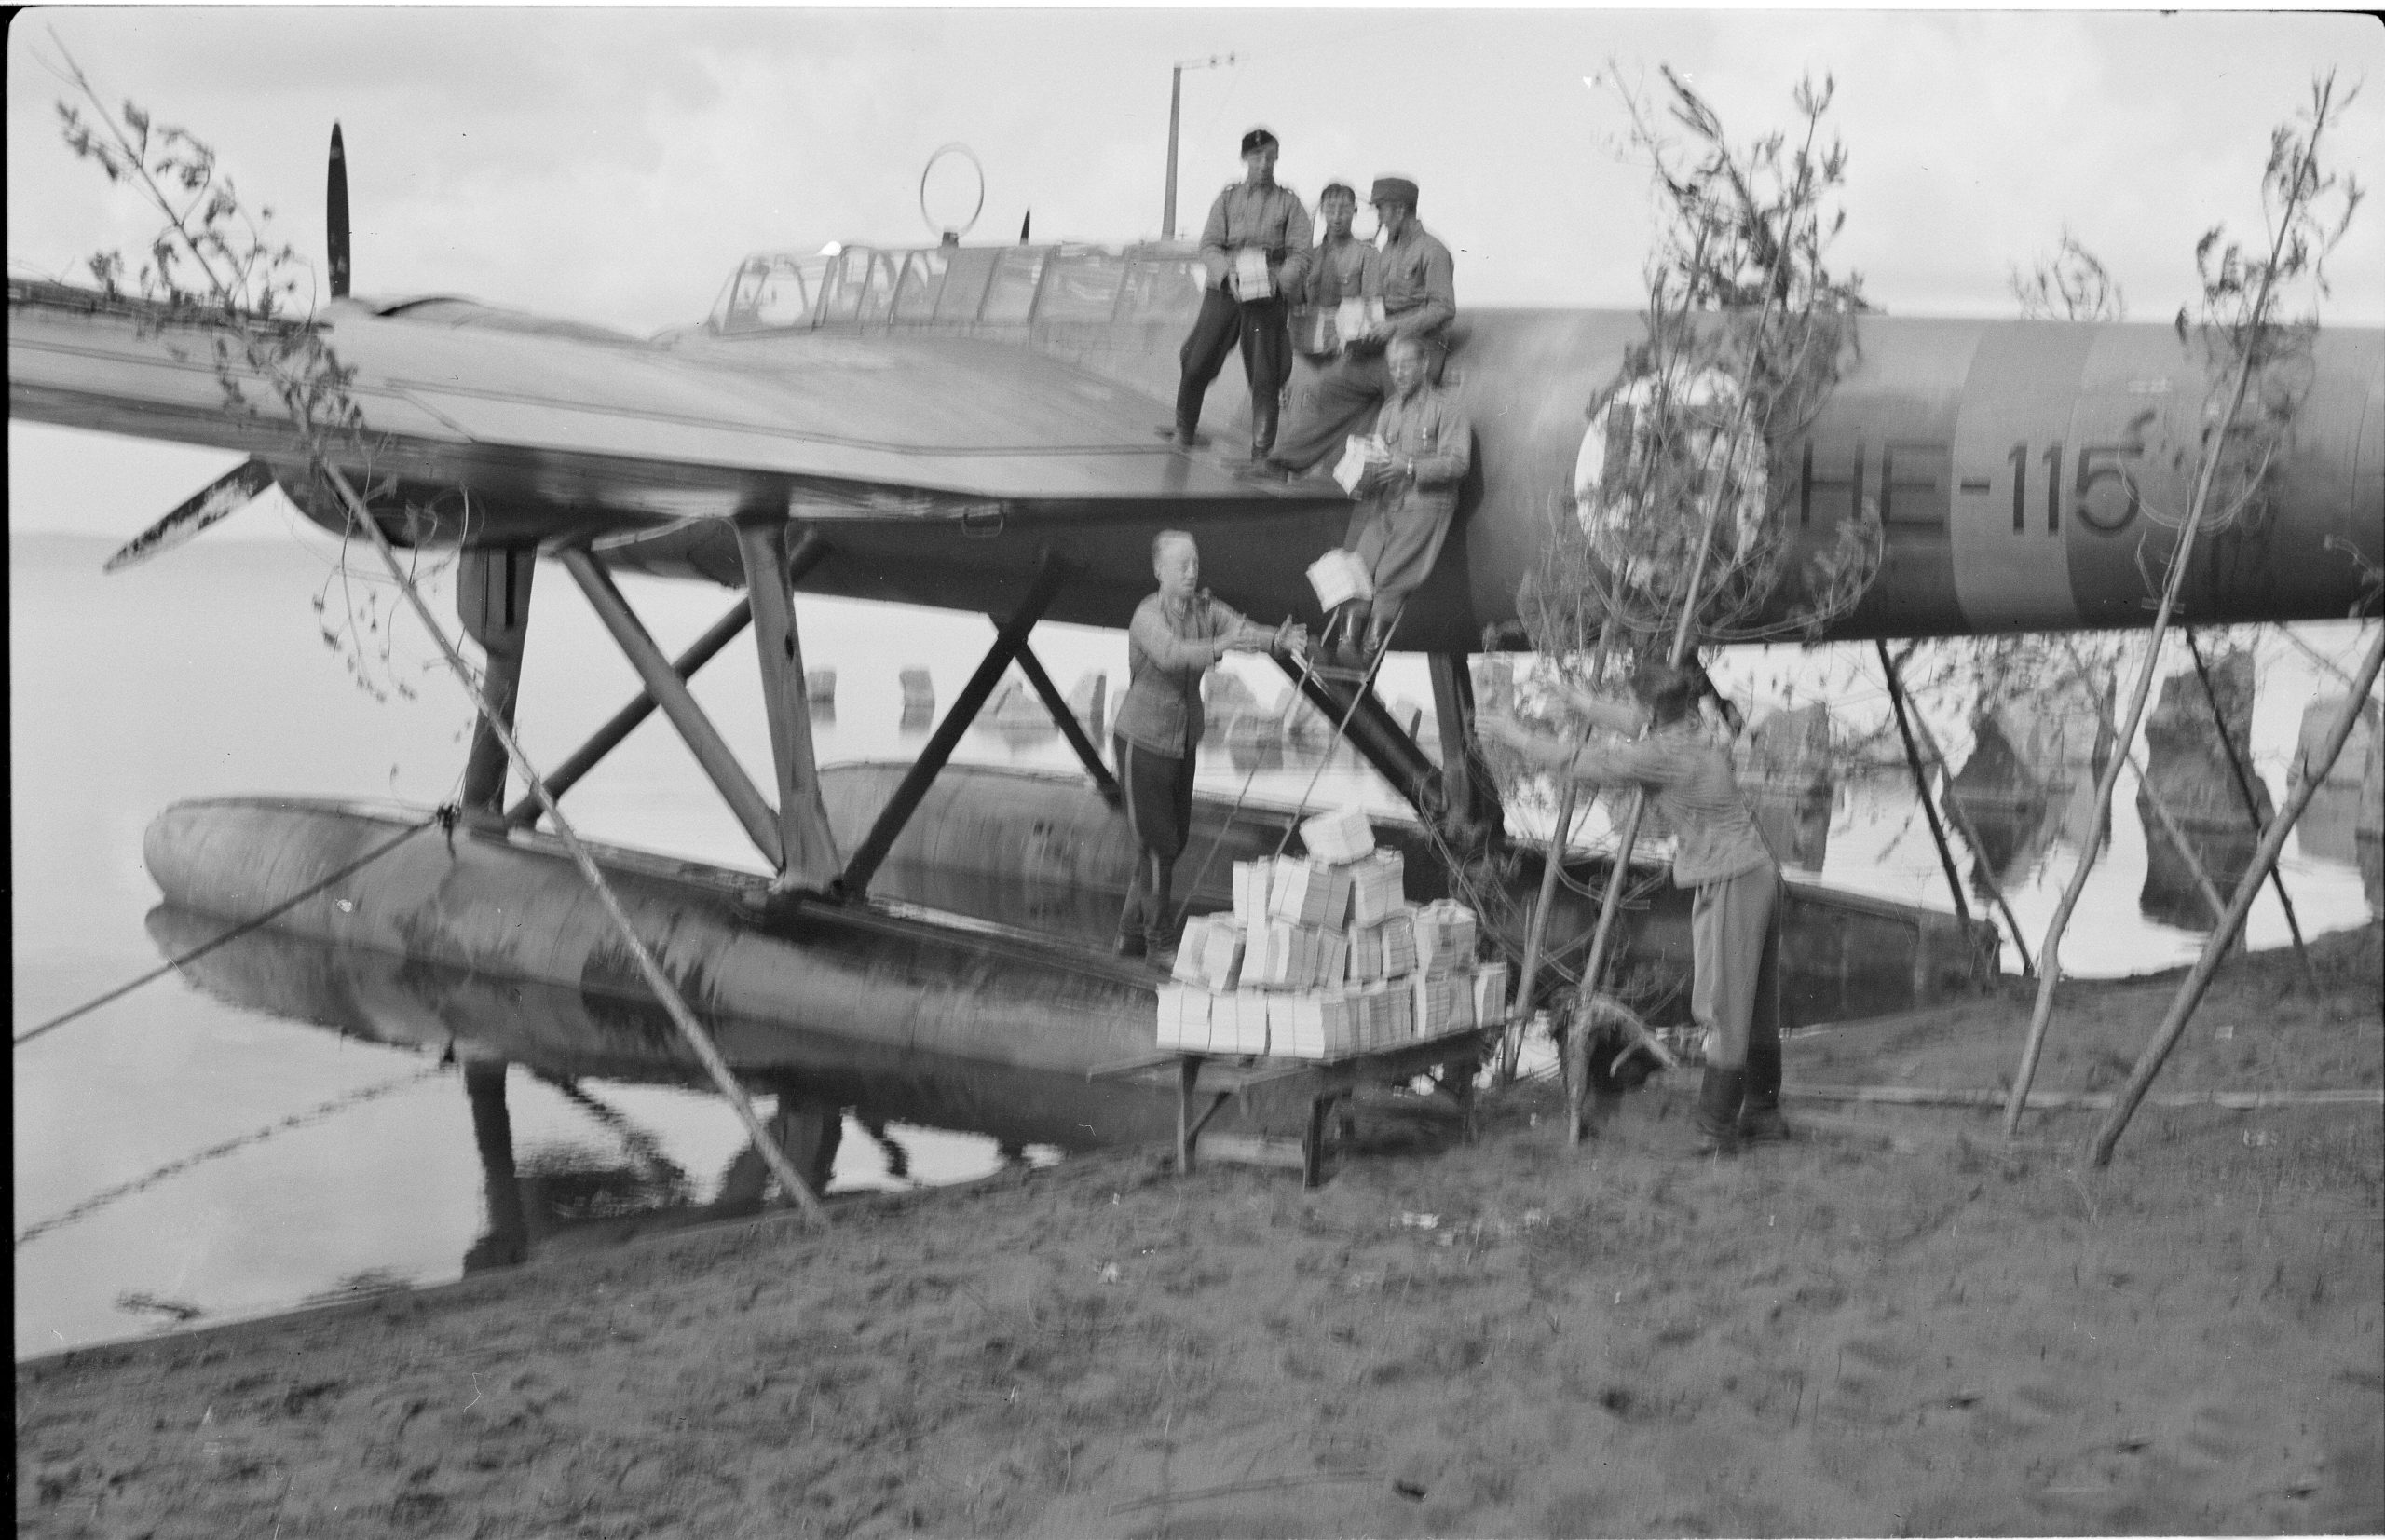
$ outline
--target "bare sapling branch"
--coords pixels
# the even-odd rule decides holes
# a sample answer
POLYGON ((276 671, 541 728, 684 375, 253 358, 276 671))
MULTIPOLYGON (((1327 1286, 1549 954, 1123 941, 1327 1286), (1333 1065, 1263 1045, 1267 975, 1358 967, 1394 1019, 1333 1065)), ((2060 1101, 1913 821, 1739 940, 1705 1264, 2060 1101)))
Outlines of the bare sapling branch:
MULTIPOLYGON (((320 327, 291 308, 303 264, 291 248, 267 245, 208 147, 184 129, 159 127, 133 102, 112 113, 70 56, 61 72, 85 101, 59 105, 68 148, 98 165, 113 183, 129 185, 166 220, 135 281, 161 324, 195 326, 211 339, 226 413, 264 418, 250 391, 266 390, 306 463, 305 495, 335 506, 349 536, 369 539, 390 581, 545 810, 551 825, 623 938, 646 981, 741 1122, 786 1195, 817 1222, 826 1212, 763 1124, 732 1072, 662 968, 491 699, 484 672, 472 667, 422 599, 413 556, 401 557, 374 506, 392 490, 372 475, 373 448, 363 414, 349 392, 354 372, 340 364, 320 327)), ((414 549, 441 530, 438 511, 408 505, 394 511, 414 549)), ((89 268, 112 297, 125 266, 118 256, 94 257, 89 268)))
MULTIPOLYGON (((2337 97, 2333 74, 2313 84, 2310 103, 2298 121, 2274 129, 2260 188, 2269 233, 2266 252, 2249 254, 2215 225, 2197 245, 2203 320, 2192 326, 2183 307, 2175 323, 2181 343, 2199 343, 2209 371, 2226 382, 2203 440, 2193 497, 2169 552, 2159 603, 2117 737, 2123 747, 2133 743, 2156 675, 2160 648, 2191 563, 2195 540, 2217 495, 2229 519, 2256 505, 2274 451, 2298 402, 2288 362, 2308 350, 2316 318, 2281 323, 2277 315, 2290 287, 2307 279, 2324 295, 2324 261, 2346 231, 2362 193, 2354 180, 2325 170, 2319 154, 2326 130, 2337 125, 2355 92, 2337 97), (2242 416, 2248 398, 2257 402, 2251 419, 2242 416)), ((2109 822, 2111 799, 2125 753, 2114 756, 2098 778, 2090 836, 2039 947, 2039 976, 2035 1009, 2006 1108, 2006 1137, 2016 1133, 2038 1060, 2060 977, 2060 946, 2109 822)))

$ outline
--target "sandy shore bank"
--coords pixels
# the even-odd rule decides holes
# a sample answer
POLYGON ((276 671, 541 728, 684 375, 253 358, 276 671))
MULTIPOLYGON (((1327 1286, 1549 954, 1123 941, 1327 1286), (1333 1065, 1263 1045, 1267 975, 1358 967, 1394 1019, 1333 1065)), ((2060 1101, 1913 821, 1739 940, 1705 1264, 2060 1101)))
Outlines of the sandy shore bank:
MULTIPOLYGON (((1593 1146, 1565 1148, 1546 1084, 1494 1099, 1474 1145, 1432 1116, 1373 1112, 1321 1192, 1283 1174, 1206 1169, 1180 1182, 1153 1152, 1105 1154, 975 1186, 845 1205, 825 1234, 783 1214, 341 1309, 77 1352, 17 1368, 17 1521, 27 1535, 209 1535, 1388 1534, 2302 1533, 2385 1530, 2385 1119, 2377 1108, 2146 1109, 2106 1170, 2079 1159, 2097 1113, 2044 1113, 2007 1150, 1991 1112, 1796 1103, 1810 1137, 1727 1163, 1685 1159, 1686 1083, 1631 1094, 1593 1146)), ((2378 930, 2325 939, 2323 996, 2305 993, 2290 953, 2231 963, 2158 1089, 2378 1087, 2381 1074, 2378 930)), ((1988 1087, 2010 1069, 2028 1002, 2007 997, 1919 1021, 1819 1031, 1791 1045, 1792 1082, 1988 1087)), ((2040 1080, 2048 1090, 2113 1087, 2167 1003, 2175 976, 2070 990, 2040 1080)))

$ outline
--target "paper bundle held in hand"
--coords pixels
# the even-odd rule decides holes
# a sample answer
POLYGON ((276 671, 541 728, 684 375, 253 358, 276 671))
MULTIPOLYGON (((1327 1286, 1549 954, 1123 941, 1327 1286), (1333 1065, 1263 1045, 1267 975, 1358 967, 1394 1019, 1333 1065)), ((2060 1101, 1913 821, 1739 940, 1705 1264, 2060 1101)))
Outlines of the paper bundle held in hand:
POLYGON ((1351 884, 1350 920, 1358 925, 1375 924, 1400 909, 1404 902, 1404 861, 1399 852, 1379 849, 1347 867, 1351 884))
POLYGON ((1383 324, 1386 318, 1383 300, 1377 298, 1347 298, 1340 301, 1333 314, 1335 339, 1339 346, 1347 347, 1350 342, 1365 339, 1371 331, 1383 324))
POLYGON ((1369 855, 1375 848, 1371 824, 1365 812, 1358 808, 1343 808, 1305 819, 1300 825, 1300 834, 1310 858, 1336 865, 1354 863, 1369 855))
POLYGON ((1269 911, 1272 917, 1311 926, 1321 927, 1337 923, 1349 901, 1351 879, 1348 869, 1314 859, 1285 858, 1275 862, 1270 893, 1269 911))
POLYGON ((1347 495, 1357 496, 1371 469, 1389 460, 1389 451, 1380 437, 1351 435, 1345 441, 1345 452, 1333 471, 1334 478, 1347 495))
POLYGON ((1160 1048, 1206 1052, 1210 1046, 1213 998, 1210 992, 1196 986, 1171 983, 1161 986, 1158 991, 1157 1043, 1160 1048))
POLYGON ((1471 908, 1446 898, 1425 905, 1415 913, 1415 945, 1420 968, 1425 973, 1438 977, 1472 968, 1477 940, 1477 920, 1471 908))
POLYGON ((1503 961, 1477 968, 1472 974, 1475 1021, 1479 1026, 1490 1026, 1503 1023, 1507 1014, 1507 964, 1503 961))
POLYGON ((1245 304, 1273 297, 1274 290, 1268 267, 1268 253, 1263 248, 1245 247, 1233 252, 1233 268, 1237 295, 1245 304))
POLYGON ((1329 612, 1342 604, 1356 600, 1371 599, 1373 592, 1370 570, 1353 552, 1336 548, 1326 552, 1307 567, 1307 576, 1323 609, 1329 612))

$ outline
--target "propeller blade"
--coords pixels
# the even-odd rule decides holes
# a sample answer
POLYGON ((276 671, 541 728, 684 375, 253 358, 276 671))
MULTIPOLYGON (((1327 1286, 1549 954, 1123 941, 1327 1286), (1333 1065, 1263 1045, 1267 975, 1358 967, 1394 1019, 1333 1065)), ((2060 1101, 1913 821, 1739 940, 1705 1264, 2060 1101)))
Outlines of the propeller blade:
POLYGON ((339 124, 335 121, 332 133, 329 155, 326 202, 327 239, 331 293, 336 299, 349 294, 351 275, 348 194, 343 138, 339 124))
POLYGON ((1029 232, 1031 225, 1031 209, 1029 209, 1023 218, 1019 240, 1021 245, 1029 244, 1029 232))
POLYGON ((191 539, 205 529, 241 508, 275 484, 273 470, 263 460, 252 457, 192 497, 111 555, 102 566, 104 573, 113 573, 139 564, 191 539))

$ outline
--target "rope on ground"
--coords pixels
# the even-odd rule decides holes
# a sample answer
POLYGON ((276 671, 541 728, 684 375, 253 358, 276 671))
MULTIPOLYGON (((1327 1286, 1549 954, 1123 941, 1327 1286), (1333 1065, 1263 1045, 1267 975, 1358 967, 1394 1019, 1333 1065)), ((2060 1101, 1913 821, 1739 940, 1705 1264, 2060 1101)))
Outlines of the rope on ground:
POLYGON ((38 1236, 86 1217, 193 1167, 271 1138, 278 1134, 320 1122, 347 1109, 406 1090, 442 1072, 444 1065, 436 1063, 412 1073, 351 1091, 272 1124, 170 1163, 146 1175, 88 1198, 50 1219, 37 1222, 15 1237, 14 1249, 20 1249, 38 1236))
POLYGON ((138 976, 12 1038, 12 1047, 22 1045, 187 964, 200 957, 266 924, 304 902, 349 877, 386 855, 417 833, 435 825, 453 827, 458 811, 450 804, 315 883, 216 937, 138 976))

